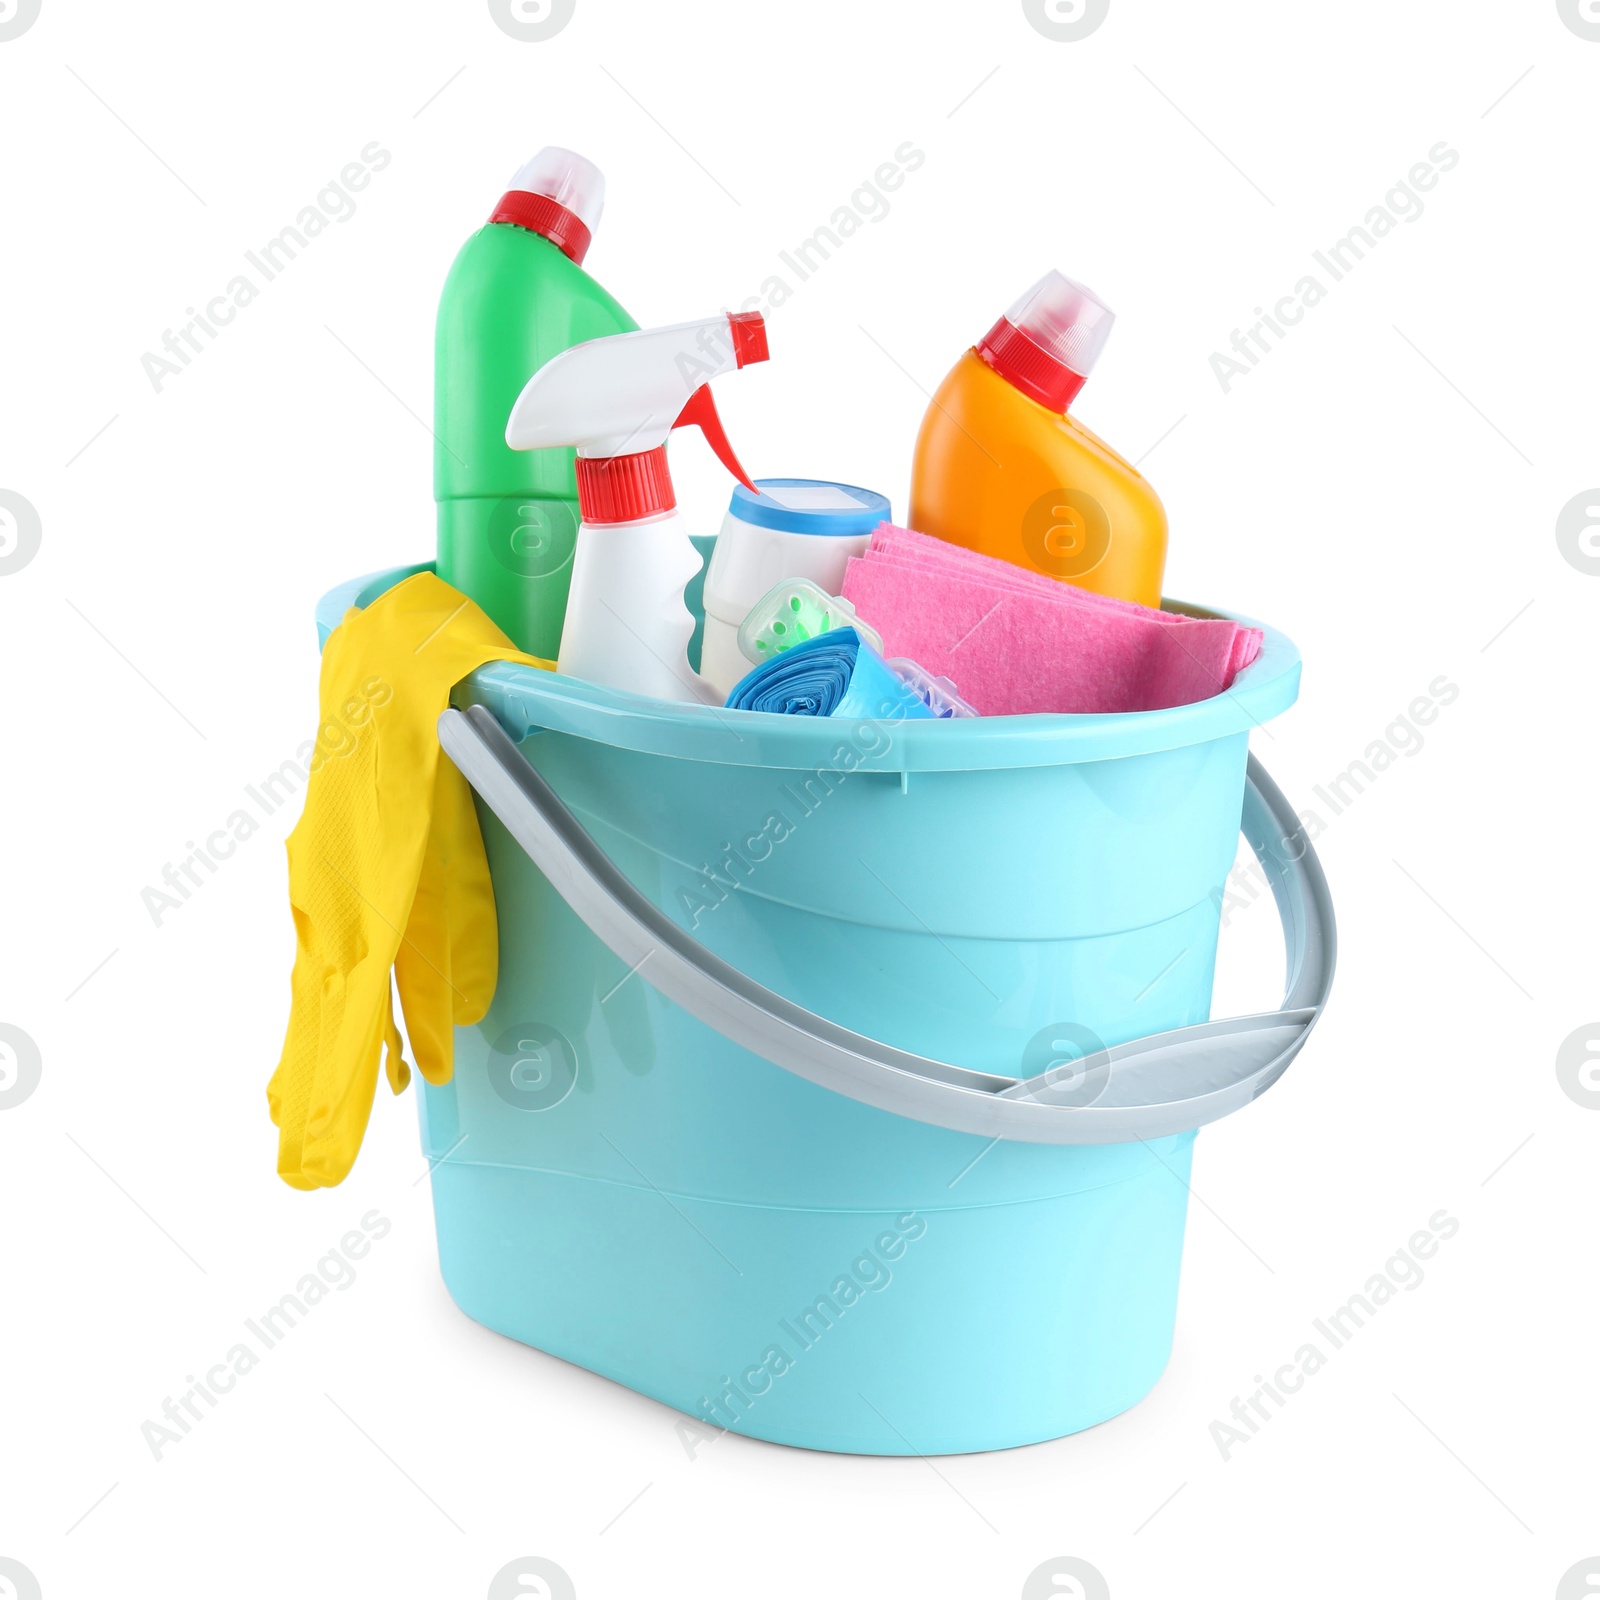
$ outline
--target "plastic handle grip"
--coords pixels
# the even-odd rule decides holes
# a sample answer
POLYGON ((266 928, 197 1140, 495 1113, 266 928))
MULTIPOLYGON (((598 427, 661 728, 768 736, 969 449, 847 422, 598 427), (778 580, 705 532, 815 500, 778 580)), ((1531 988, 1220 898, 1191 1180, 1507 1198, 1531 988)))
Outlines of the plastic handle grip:
POLYGON ((881 1109, 958 1132, 1032 1143, 1093 1144, 1157 1138, 1194 1129, 1248 1104, 1280 1077, 1306 1042, 1331 990, 1336 944, 1334 914, 1325 876, 1293 809, 1254 758, 1250 757, 1241 828, 1270 881, 1284 926, 1288 971, 1284 1006, 1274 1012, 1187 1027, 1119 1044, 1076 1063, 1070 1081, 995 1075, 920 1056, 853 1032, 795 1004, 729 965, 672 922, 619 871, 484 707, 444 711, 438 725, 441 745, 475 790, 579 918, 614 954, 669 999, 734 1042, 808 1081, 881 1109))

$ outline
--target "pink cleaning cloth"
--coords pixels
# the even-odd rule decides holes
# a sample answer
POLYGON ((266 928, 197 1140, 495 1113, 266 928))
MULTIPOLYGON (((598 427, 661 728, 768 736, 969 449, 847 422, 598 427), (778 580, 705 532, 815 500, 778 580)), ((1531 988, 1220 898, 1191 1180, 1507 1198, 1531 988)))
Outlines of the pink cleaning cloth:
MULTIPOLYGON (((935 564, 999 585, 1020 586, 1026 590, 1078 604, 1094 605, 1153 622, 1192 629, 1198 619, 1150 608, 1072 586, 1039 573, 885 522, 876 529, 870 541, 871 551, 896 557, 916 565, 935 564)), ((1231 686, 1232 678, 1259 655, 1263 640, 1261 630, 1227 622, 1234 631, 1234 646, 1223 688, 1231 686)))
POLYGON ((948 677, 982 715, 1042 712, 1109 713, 1163 709, 1206 699, 1230 687, 1236 674, 1260 654, 1263 633, 1228 620, 1186 617, 1107 597, 885 522, 876 530, 864 555, 849 562, 842 593, 883 636, 885 656, 908 656, 934 675, 948 677))

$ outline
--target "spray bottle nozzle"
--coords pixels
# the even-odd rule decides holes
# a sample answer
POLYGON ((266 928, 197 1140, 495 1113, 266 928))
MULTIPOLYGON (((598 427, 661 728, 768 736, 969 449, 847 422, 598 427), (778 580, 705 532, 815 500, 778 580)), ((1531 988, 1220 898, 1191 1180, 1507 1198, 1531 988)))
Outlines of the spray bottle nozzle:
POLYGON ((728 317, 737 367, 742 368, 747 365, 767 361, 769 357, 766 328, 762 314, 758 312, 728 313, 728 317))
POLYGON ((768 359, 766 332, 760 313, 736 313, 660 328, 609 336, 571 347, 551 360, 528 380, 507 422, 506 442, 513 449, 575 447, 580 507, 587 522, 631 521, 675 505, 663 447, 672 429, 684 425, 699 426, 719 460, 749 489, 755 488, 732 450, 708 388, 714 377, 768 359))
MULTIPOLYGON (((753 493, 757 492, 754 484, 742 467, 726 435, 708 381, 695 390, 672 424, 673 430, 685 426, 698 426, 717 457, 739 482, 753 493)), ((769 360, 769 353, 764 320, 760 312, 728 313, 728 329, 737 368, 769 360)))

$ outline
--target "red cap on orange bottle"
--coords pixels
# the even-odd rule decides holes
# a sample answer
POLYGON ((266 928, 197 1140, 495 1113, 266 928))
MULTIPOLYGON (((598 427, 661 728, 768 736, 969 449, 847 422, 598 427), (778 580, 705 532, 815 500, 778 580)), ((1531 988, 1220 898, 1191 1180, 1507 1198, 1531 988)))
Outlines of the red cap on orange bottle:
POLYGON ((1052 269, 1011 306, 975 347, 980 358, 1015 387, 1052 411, 1065 412, 1083 385, 1106 343, 1115 315, 1092 291, 1052 269))

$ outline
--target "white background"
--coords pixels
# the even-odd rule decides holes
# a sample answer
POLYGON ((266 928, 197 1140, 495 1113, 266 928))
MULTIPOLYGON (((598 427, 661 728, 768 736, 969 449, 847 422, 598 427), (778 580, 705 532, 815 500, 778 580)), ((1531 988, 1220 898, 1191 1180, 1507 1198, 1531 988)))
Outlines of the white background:
MULTIPOLYGON (((45 0, 36 24, 0 46, 0 484, 38 509, 40 552, 0 580, 0 667, 5 683, 3 1022, 37 1042, 40 1086, 0 1118, 0 1555, 25 1564, 44 1595, 484 1595, 499 1568, 527 1553, 560 1563, 580 1595, 1015 1595, 1049 1557, 1091 1561, 1115 1596, 1552 1595, 1572 1564, 1600 1553, 1593 1473, 1596 1115, 1557 1082, 1560 1042, 1595 1018, 1595 575, 1561 556, 1558 512, 1599 478, 1594 127, 1600 48, 1564 24, 1557 5, 1124 1, 1082 42, 1048 40, 1016 4, 677 5, 591 0, 548 42, 516 42, 476 5, 125 6, 45 0), (302 1195, 278 1182, 263 1089, 282 1040, 292 943, 278 815, 158 928, 139 895, 312 733, 317 595, 347 576, 431 554, 431 319, 448 262, 524 158, 549 141, 587 152, 610 180, 591 268, 646 326, 737 305, 907 139, 927 161, 771 320, 772 359, 718 392, 730 433, 751 469, 881 485, 903 515, 911 445, 928 388, 1019 291, 1052 263, 1098 289, 1120 320, 1077 412, 1150 474, 1172 518, 1167 592, 1270 619, 1305 653, 1302 699, 1253 743, 1297 804, 1320 810, 1343 947, 1332 1007, 1307 1052, 1267 1098, 1200 1136, 1174 1358, 1155 1392, 1117 1421, 1047 1446, 937 1462, 826 1457, 728 1437, 688 1458, 665 1408, 471 1324, 440 1283, 411 1100, 380 1096, 361 1161, 342 1189, 302 1195), (394 1223, 360 1272, 158 1464, 139 1427, 374 1206, 394 1223), (393 154, 348 220, 329 229, 160 394, 139 363, 373 139, 393 154), (1208 1429, 1442 1207, 1460 1232, 1270 1424, 1225 1462, 1208 1429), (1442 139, 1460 162, 1269 357, 1225 394, 1207 363, 1442 139), (1314 797, 1442 673, 1460 698, 1337 819, 1314 797)), ((1279 966, 1269 908, 1229 915, 1216 1010, 1274 1003, 1279 966)), ((690 521, 711 532, 727 486, 697 442, 674 451, 690 521)))

